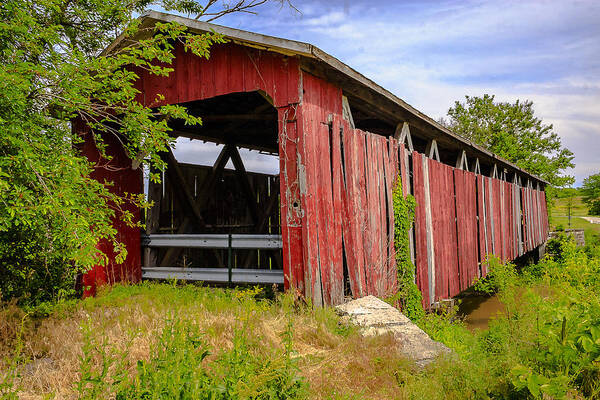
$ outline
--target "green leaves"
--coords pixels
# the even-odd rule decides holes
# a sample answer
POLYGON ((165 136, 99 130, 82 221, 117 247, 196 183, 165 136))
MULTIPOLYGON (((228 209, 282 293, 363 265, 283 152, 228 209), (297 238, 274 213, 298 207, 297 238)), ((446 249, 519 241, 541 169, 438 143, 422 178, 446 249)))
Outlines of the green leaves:
POLYGON ((517 276, 515 264, 508 262, 503 264, 500 259, 494 255, 490 255, 484 262, 486 266, 487 274, 484 278, 477 278, 473 285, 473 287, 476 291, 487 294, 491 294, 506 290, 517 283, 517 276))
POLYGON ((589 215, 600 215, 600 172, 589 176, 583 180, 583 184, 580 190, 583 196, 583 200, 589 207, 589 215))
POLYGON ((117 237, 111 222, 114 217, 131 226, 139 226, 130 209, 146 207, 144 195, 114 194, 111 182, 98 182, 89 176, 94 171, 101 171, 111 159, 107 151, 108 143, 115 141, 122 143, 134 169, 142 170, 145 165, 158 172, 165 165, 159 154, 173 142, 167 120, 180 119, 191 125, 201 123, 201 119, 189 115, 184 108, 177 106, 151 108, 140 103, 135 83, 141 70, 159 76, 168 76, 173 70, 174 48, 179 45, 201 57, 208 57, 210 45, 225 41, 220 35, 213 33, 194 35, 181 25, 172 22, 143 28, 133 17, 150 6, 183 12, 202 12, 202 6, 187 0, 153 1, 147 0, 74 2, 59 0, 6 0, 0 6, 0 181, 0 291, 3 299, 16 297, 26 304, 49 300, 63 289, 73 292, 75 275, 107 260, 97 246, 102 241, 110 244, 117 255, 117 262, 123 262, 128 252, 117 237), (103 159, 101 164, 90 163, 76 148, 82 145, 81 132, 90 129, 96 146, 103 159), (122 30, 123 45, 106 54, 100 54, 122 30))
POLYGON ((411 260, 410 253, 409 232, 413 222, 414 214, 416 203, 412 195, 403 196, 401 178, 399 175, 396 185, 393 190, 392 196, 394 217, 394 245, 396 261, 397 275, 397 282, 398 286, 397 293, 387 300, 393 303, 400 301, 403 313, 412 320, 417 320, 424 316, 424 312, 422 304, 422 295, 414 280, 415 272, 415 267, 411 260))
POLYGON ((475 97, 465 96, 466 100, 462 103, 457 101, 448 111, 449 122, 447 124, 451 130, 472 141, 487 148, 495 154, 512 162, 524 169, 545 179, 554 186, 561 187, 574 183, 574 178, 564 174, 565 169, 573 167, 573 153, 562 146, 559 136, 553 130, 553 125, 543 125, 543 121, 534 115, 533 103, 529 101, 522 102, 518 100, 514 103, 502 102, 495 102, 494 96, 486 94, 482 97, 475 97))

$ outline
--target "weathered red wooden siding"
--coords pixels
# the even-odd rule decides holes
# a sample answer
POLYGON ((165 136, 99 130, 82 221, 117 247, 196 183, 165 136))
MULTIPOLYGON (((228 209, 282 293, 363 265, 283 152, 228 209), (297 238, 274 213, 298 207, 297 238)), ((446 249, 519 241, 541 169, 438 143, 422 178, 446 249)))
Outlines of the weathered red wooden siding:
POLYGON ((417 203, 415 214, 416 281, 423 294, 425 306, 444 298, 455 296, 470 286, 476 278, 487 274, 486 261, 492 254, 504 261, 509 261, 542 244, 547 236, 547 218, 544 192, 520 187, 514 184, 494 178, 487 177, 445 166, 414 151, 412 167, 415 199, 417 203))
POLYGON ((360 177, 358 159, 358 135, 354 135, 353 131, 346 121, 342 121, 342 142, 344 181, 344 185, 342 193, 343 211, 344 218, 343 225, 343 234, 344 246, 347 262, 351 289, 354 296, 359 297, 366 293, 366 281, 364 271, 364 258, 361 243, 363 243, 358 229, 360 215, 355 211, 363 208, 359 203, 361 199, 358 187, 358 178, 360 177))
POLYGON ((476 175, 471 172, 455 169, 454 173, 456 197, 456 219, 458 243, 458 253, 460 284, 460 291, 464 290, 471 286, 474 280, 479 277, 479 266, 477 216, 476 175))
POLYGON ((153 75, 144 70, 135 70, 141 80, 140 101, 145 105, 154 106, 183 103, 191 101, 211 98, 216 96, 239 92, 249 92, 262 90, 272 98, 275 107, 285 107, 291 104, 300 102, 300 72, 297 58, 229 43, 212 46, 209 59, 204 59, 184 50, 183 46, 178 44, 175 49, 176 57, 171 66, 175 70, 166 77, 153 75), (158 93, 165 97, 157 102, 158 93))
MULTIPOLYGON (((398 143, 395 139, 390 138, 388 144, 388 152, 384 154, 384 160, 386 167, 386 197, 388 209, 388 213, 386 222, 388 226, 388 258, 385 280, 386 286, 383 290, 387 293, 394 293, 397 289, 397 272, 395 258, 396 256, 394 244, 394 219, 393 198, 392 193, 398 183, 398 176, 402 174, 403 167, 400 169, 398 161, 399 155, 399 148, 398 143)), ((403 195, 406 196, 406 193, 403 188, 403 195)))
POLYGON ((334 208, 333 179, 341 168, 337 157, 333 157, 333 150, 331 146, 330 127, 327 121, 333 121, 333 115, 341 115, 341 89, 309 74, 303 74, 303 94, 302 113, 303 129, 301 134, 304 140, 305 159, 303 165, 306 172, 306 191, 304 207, 306 228, 303 232, 303 240, 305 269, 310 275, 310 296, 314 304, 337 304, 343 302, 343 277, 343 267, 342 258, 334 251, 340 251, 342 247, 342 239, 341 224, 334 219, 343 211, 341 204, 334 208))
MULTIPOLYGON (((402 175, 403 193, 407 193, 409 188, 408 153, 393 139, 351 128, 341 117, 341 92, 318 78, 303 72, 302 132, 301 137, 305 154, 306 194, 304 202, 303 243, 305 276, 310 275, 307 281, 307 294, 315 304, 341 302, 343 289, 338 280, 343 271, 343 260, 335 255, 343 248, 347 265, 351 291, 355 297, 371 294, 382 296, 393 292, 396 284, 396 273, 393 246, 393 222, 391 194, 397 174, 402 175), (335 225, 339 215, 344 221, 335 225)), ((521 215, 528 224, 528 249, 533 249, 543 241, 542 206, 534 208, 543 196, 528 189, 521 192, 518 186, 508 182, 456 169, 413 152, 412 157, 413 190, 417 205, 415 212, 415 249, 416 281, 423 294, 424 305, 456 295, 470 286, 477 277, 487 275, 485 261, 492 253, 504 261, 512 260, 522 252, 521 215)))
POLYGON ((305 266, 305 276, 309 275, 306 292, 315 304, 336 304, 343 301, 343 269, 345 257, 352 294, 356 297, 372 294, 382 297, 392 293, 396 287, 396 268, 393 244, 393 215, 392 192, 399 171, 398 144, 394 139, 351 128, 342 117, 341 91, 324 80, 303 72, 302 127, 302 136, 305 156, 300 168, 305 170, 306 192, 303 204, 304 214, 302 240, 305 266))
MULTIPOLYGON (((142 175, 141 170, 132 170, 131 161, 123 149, 119 140, 114 135, 104 135, 103 139, 106 146, 105 153, 113 158, 109 161, 101 158, 90 131, 82 121, 77 120, 73 122, 73 128, 84 140, 80 150, 90 161, 97 164, 90 176, 100 182, 112 181, 113 185, 108 188, 112 193, 122 196, 128 193, 137 194, 142 192, 142 175)), ((139 229, 126 224, 117 210, 112 222, 117 233, 115 239, 125 245, 127 250, 127 255, 123 263, 116 263, 116 254, 111 243, 105 240, 101 241, 97 248, 107 256, 107 265, 97 265, 84 275, 83 282, 85 288, 84 296, 94 295, 98 286, 109 283, 110 284, 120 281, 131 282, 138 282, 141 278, 141 239, 139 229)), ((140 210, 128 202, 119 207, 133 214, 133 223, 140 221, 140 210)))
POLYGON ((453 172, 453 168, 434 160, 428 160, 429 166, 429 180, 433 234, 433 240, 435 252, 436 281, 436 298, 447 298, 459 293, 459 274, 457 254, 457 240, 453 172))
POLYGON ((481 275, 484 276, 487 274, 487 267, 484 261, 488 258, 489 254, 493 254, 493 248, 490 210, 489 205, 489 185, 486 183, 489 178, 479 175, 477 179, 478 209, 479 249, 479 260, 481 268, 481 275))
POLYGON ((304 269, 302 247, 302 216, 301 183, 299 175, 298 162, 304 158, 302 148, 299 144, 298 125, 298 108, 295 104, 287 107, 278 108, 279 135, 280 172, 280 194, 281 226, 283 247, 284 271, 284 285, 286 289, 293 288, 301 293, 305 292, 304 269))
POLYGON ((499 258, 503 258, 503 232, 502 209, 500 188, 502 182, 498 179, 491 178, 490 182, 492 190, 491 189, 490 195, 492 199, 491 205, 492 203, 493 227, 494 254, 499 258))
POLYGON ((415 151, 412 155, 413 181, 413 191, 416 203, 414 223, 415 237, 415 253, 416 275, 416 282, 422 293, 424 305, 429 306, 431 297, 430 290, 430 281, 433 277, 429 277, 429 266, 427 244, 428 241, 426 223, 425 178, 423 167, 425 157, 421 154, 415 151))

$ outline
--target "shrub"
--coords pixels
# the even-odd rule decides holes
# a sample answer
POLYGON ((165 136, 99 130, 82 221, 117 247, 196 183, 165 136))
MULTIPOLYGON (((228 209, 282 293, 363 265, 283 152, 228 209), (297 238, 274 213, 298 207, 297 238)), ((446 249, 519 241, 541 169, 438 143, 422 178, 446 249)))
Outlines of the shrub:
POLYGON ((589 215, 593 215, 597 216, 600 215, 600 200, 597 200, 590 203, 589 214, 589 215))
POLYGON ((503 264, 498 257, 492 255, 484 262, 487 266, 487 275, 482 279, 477 279, 473 286, 476 291, 488 294, 496 293, 507 289, 516 283, 517 274, 516 272, 515 265, 509 262, 503 264))

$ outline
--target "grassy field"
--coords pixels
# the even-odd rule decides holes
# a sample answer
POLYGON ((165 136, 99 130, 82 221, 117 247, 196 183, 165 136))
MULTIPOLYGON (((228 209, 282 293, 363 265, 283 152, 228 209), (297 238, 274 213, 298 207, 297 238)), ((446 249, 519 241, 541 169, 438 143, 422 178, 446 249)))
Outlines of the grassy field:
MULTIPOLYGON (((577 248, 567 241, 564 250, 556 251, 557 259, 544 259, 537 265, 525 266, 518 276, 511 264, 490 263, 486 287, 494 287, 507 312, 492 320, 486 330, 469 331, 452 309, 442 314, 428 314, 417 322, 433 339, 443 342, 454 351, 421 370, 401 355, 399 345, 391 336, 363 337, 355 327, 343 323, 331 308, 314 308, 289 293, 283 294, 259 287, 228 289, 170 283, 144 282, 138 285, 117 285, 94 298, 71 300, 42 308, 24 309, 12 304, 0 304, 0 398, 6 399, 270 399, 379 399, 600 398, 600 247, 577 248)), ((592 236, 598 227, 586 225, 575 219, 592 236)))
POLYGON ((552 213, 558 216, 568 216, 568 210, 569 202, 571 202, 571 215, 580 216, 588 216, 588 207, 583 201, 581 196, 575 196, 571 199, 567 198, 559 198, 555 199, 552 209, 552 213))
POLYGON ((569 223, 568 212, 569 198, 561 198, 555 199, 551 211, 550 223, 553 230, 560 226, 566 229, 585 229, 586 242, 593 240, 597 240, 600 235, 600 224, 593 224, 580 217, 584 216, 588 216, 588 206, 583 203, 581 196, 574 196, 571 201, 571 219, 569 223))
MULTIPOLYGON (((290 295, 278 295, 276 300, 265 299, 260 289, 223 289, 184 285, 146 283, 133 286, 117 286, 97 297, 60 305, 49 317, 37 318, 26 317, 20 308, 5 305, 0 313, 0 367, 0 395, 19 390, 18 398, 28 399, 57 398, 204 398, 224 399, 249 398, 265 399, 302 398, 327 399, 381 399, 410 397, 427 398, 445 393, 443 388, 425 384, 428 374, 419 374, 414 365, 400 355, 392 337, 363 338, 354 327, 342 324, 331 308, 313 309, 299 303, 290 295)), ((451 368, 450 361, 440 361, 436 368, 451 368)))
POLYGON ((544 259, 541 264, 526 267, 519 276, 511 264, 490 263, 490 287, 496 287, 507 311, 490 322, 488 329, 470 332, 452 310, 443 314, 428 314, 417 322, 429 335, 450 347, 454 351, 421 370, 401 355, 399 344, 390 336, 363 337, 357 329, 342 322, 331 308, 313 308, 290 294, 266 293, 264 288, 221 289, 190 285, 145 282, 138 285, 119 285, 104 291, 94 298, 67 301, 45 309, 48 315, 36 315, 13 304, 0 305, 0 398, 15 399, 277 399, 430 399, 542 398, 600 398, 600 334, 600 249, 578 249, 567 242, 568 249, 556 260, 544 259))

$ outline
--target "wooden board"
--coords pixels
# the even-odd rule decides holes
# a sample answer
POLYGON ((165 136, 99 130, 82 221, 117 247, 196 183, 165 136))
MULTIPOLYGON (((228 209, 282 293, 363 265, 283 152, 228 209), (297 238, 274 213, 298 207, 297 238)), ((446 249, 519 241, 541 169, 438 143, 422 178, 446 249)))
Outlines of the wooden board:
POLYGON ((488 214, 486 190, 486 178, 478 174, 476 178, 477 186, 477 197, 478 219, 478 230, 479 252, 479 275, 484 276, 487 274, 485 262, 491 250, 490 230, 489 229, 490 224, 488 214))
POLYGON ((465 290, 471 286, 473 282, 479 275, 478 267, 479 267, 477 215, 476 174, 463 170, 455 169, 454 173, 456 197, 456 217, 458 248, 459 274, 461 291, 465 290))
POLYGON ((297 126, 298 108, 291 106, 278 109, 279 133, 280 179, 281 230, 283 246, 283 253, 284 285, 286 289, 294 288, 304 294, 304 271, 302 247, 302 205, 298 164, 304 157, 298 144, 298 130, 297 126))
POLYGON ((416 282, 422 293, 424 306, 428 308, 432 301, 434 293, 430 293, 431 283, 429 273, 429 264, 427 244, 428 238, 427 232, 426 215, 425 189, 423 163, 424 156, 415 151, 412 156, 413 182, 416 205, 415 210, 415 246, 416 282))
POLYGON ((491 184, 492 190, 490 194, 492 198, 493 209, 491 213, 493 216, 494 223, 493 230, 494 254, 499 258, 503 258, 503 229, 501 193, 500 190, 501 186, 501 182, 499 179, 491 178, 491 184))
POLYGON ((343 211, 341 200, 341 154, 336 148, 339 142, 338 135, 334 135, 331 115, 341 113, 341 93, 338 88, 306 73, 303 78, 304 91, 305 95, 302 110, 303 129, 302 133, 305 156, 305 160, 302 166, 305 172, 306 182, 306 195, 305 220, 308 226, 303 232, 303 243, 305 258, 305 271, 310 274, 310 296, 314 305, 329 304, 340 304, 343 300, 343 288, 342 225, 338 220, 343 211))
MULTIPOLYGON (((104 284, 110 284, 121 281, 128 282, 137 282, 141 280, 141 233, 138 227, 128 225, 117 211, 112 223, 117 232, 116 239, 125 245, 128 251, 124 262, 120 263, 115 259, 117 255, 109 241, 101 240, 97 247, 107 256, 107 264, 94 266, 91 270, 84 274, 83 283, 85 287, 84 296, 95 295, 97 287, 104 284)), ((89 130, 82 121, 76 120, 73 124, 73 130, 84 139, 80 149, 81 153, 87 157, 90 162, 105 166, 96 168, 91 172, 91 177, 101 182, 114 182, 107 189, 121 197, 127 193, 134 194, 143 192, 141 169, 131 169, 131 161, 123 149, 118 139, 112 135, 104 136, 106 154, 112 157, 110 161, 103 159, 95 146, 95 142, 89 130)), ((131 203, 125 202, 114 209, 122 209, 131 213, 133 223, 140 221, 141 215, 140 210, 131 203)))
POLYGON ((141 92, 138 99, 142 104, 154 107, 166 104, 175 104, 204 99, 231 93, 263 90, 272 99, 275 107, 285 107, 293 103, 299 103, 300 72, 298 59, 267 51, 249 48, 232 43, 211 46, 210 59, 204 59, 185 51, 180 43, 175 46, 176 57, 170 67, 175 70, 167 77, 153 75, 144 70, 135 69, 142 82, 140 86, 141 92), (164 96, 164 100, 156 101, 158 93, 164 96))
POLYGON ((349 277, 350 288, 354 297, 362 297, 366 292, 364 272, 364 260, 358 226, 359 217, 358 213, 360 209, 358 191, 357 139, 357 136, 346 122, 342 121, 342 146, 344 181, 344 185, 342 193, 344 220, 343 218, 343 231, 344 249, 346 258, 349 277))

